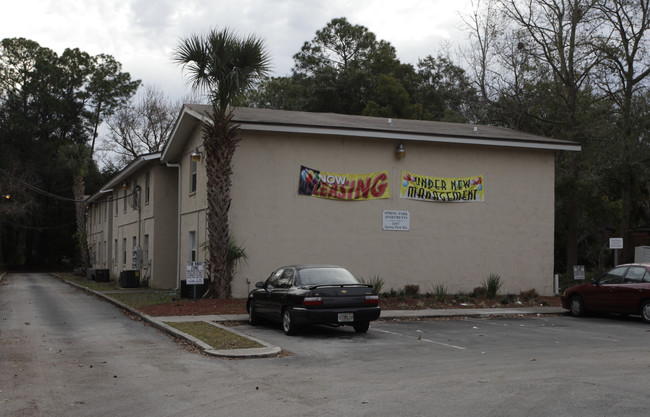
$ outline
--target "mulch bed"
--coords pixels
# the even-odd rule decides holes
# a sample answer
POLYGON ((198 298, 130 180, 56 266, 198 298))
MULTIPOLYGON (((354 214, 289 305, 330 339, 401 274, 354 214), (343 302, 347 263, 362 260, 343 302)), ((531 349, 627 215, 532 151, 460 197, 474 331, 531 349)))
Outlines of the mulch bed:
MULTIPOLYGON (((152 316, 171 316, 180 315, 184 316, 203 315, 246 314, 246 299, 240 298, 218 300, 212 299, 183 299, 170 303, 139 308, 142 313, 152 316)), ((477 299, 469 303, 463 303, 453 300, 446 303, 435 303, 433 299, 422 296, 418 297, 392 297, 380 299, 380 307, 384 310, 410 310, 436 308, 442 309, 455 308, 514 308, 526 306, 530 307, 543 305, 557 307, 561 306, 559 297, 538 297, 535 301, 524 304, 511 303, 504 305, 500 303, 498 298, 494 300, 482 299, 477 299)))

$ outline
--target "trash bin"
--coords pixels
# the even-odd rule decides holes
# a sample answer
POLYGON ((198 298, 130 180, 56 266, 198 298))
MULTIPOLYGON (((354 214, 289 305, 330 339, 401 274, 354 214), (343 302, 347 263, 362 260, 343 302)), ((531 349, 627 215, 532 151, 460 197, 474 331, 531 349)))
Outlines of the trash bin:
POLYGON ((89 269, 91 268, 87 269, 87 279, 90 280, 95 280, 95 269, 89 269))
POLYGON ((140 270, 125 270, 120 273, 119 284, 120 282, 120 287, 125 288, 138 288, 139 286, 140 274, 140 270))
POLYGON ((94 276, 94 280, 97 282, 108 282, 109 280, 109 270, 107 269, 96 269, 95 272, 94 276))

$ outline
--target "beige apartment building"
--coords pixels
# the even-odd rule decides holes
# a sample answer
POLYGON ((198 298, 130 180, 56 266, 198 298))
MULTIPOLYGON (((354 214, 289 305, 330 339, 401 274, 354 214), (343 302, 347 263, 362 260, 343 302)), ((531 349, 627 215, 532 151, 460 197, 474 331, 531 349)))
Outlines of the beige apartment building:
MULTIPOLYGON (((442 284, 451 292, 470 291, 492 274, 501 275, 504 292, 516 293, 533 288, 545 296, 553 293, 554 186, 555 152, 581 150, 578 144, 496 127, 436 122, 245 108, 238 108, 234 119, 241 127, 241 140, 234 156, 230 221, 233 239, 246 249, 248 260, 239 267, 233 283, 233 295, 240 298, 279 266, 300 263, 338 264, 348 268, 359 278, 379 277, 385 281, 384 290, 418 284, 422 293, 442 284)), ((150 275, 149 286, 176 289, 185 278, 187 261, 206 261, 206 178, 201 125, 210 106, 184 105, 163 153, 139 158, 89 200, 89 240, 97 267, 106 266, 115 280, 122 269, 130 269, 132 248, 144 248, 142 276, 150 275), (143 203, 141 211, 124 207, 124 197, 130 195, 135 184, 144 187, 149 186, 149 204, 143 203), (113 213, 108 217, 99 217, 101 211, 113 213)))
POLYGON ((177 169, 170 168, 160 162, 160 152, 141 156, 135 160, 87 200, 87 221, 88 239, 91 257, 91 269, 108 270, 109 278, 118 280, 122 271, 138 270, 141 282, 153 288, 175 288, 177 259, 176 240, 178 236, 177 220, 178 216, 177 191, 178 178, 177 169))

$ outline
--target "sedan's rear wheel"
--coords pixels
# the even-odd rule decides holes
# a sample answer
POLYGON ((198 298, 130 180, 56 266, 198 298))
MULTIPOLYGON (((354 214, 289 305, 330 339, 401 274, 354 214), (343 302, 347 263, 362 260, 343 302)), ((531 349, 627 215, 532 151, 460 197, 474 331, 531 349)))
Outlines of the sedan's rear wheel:
POLYGON ((570 309, 570 311, 572 315, 577 317, 584 316, 585 312, 585 310, 584 303, 582 299, 579 295, 576 295, 571 298, 569 303, 570 309))
POLYGON ((250 301, 248 308, 249 322, 250 325, 255 326, 259 324, 259 319, 257 314, 255 310, 256 310, 255 303, 254 301, 250 301))
POLYGON ((297 331, 297 327, 294 322, 292 312, 288 308, 283 311, 282 320, 282 326, 284 331, 286 335, 295 335, 297 331))
POLYGON ((643 302, 643 304, 641 310, 642 318, 646 323, 650 323, 650 300, 643 302))
POLYGON ((370 323, 366 321, 367 322, 362 322, 356 323, 353 325, 355 332, 360 333, 364 333, 368 331, 370 323))

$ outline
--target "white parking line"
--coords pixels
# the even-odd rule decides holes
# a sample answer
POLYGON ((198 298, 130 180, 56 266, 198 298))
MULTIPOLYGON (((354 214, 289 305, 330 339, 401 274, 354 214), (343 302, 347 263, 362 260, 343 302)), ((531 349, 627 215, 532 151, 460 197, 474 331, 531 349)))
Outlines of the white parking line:
POLYGON ((373 328, 374 331, 377 331, 385 333, 404 337, 423 341, 455 349, 462 350, 467 350, 465 349, 467 348, 454 345, 444 343, 418 337, 411 336, 390 331, 373 328))

